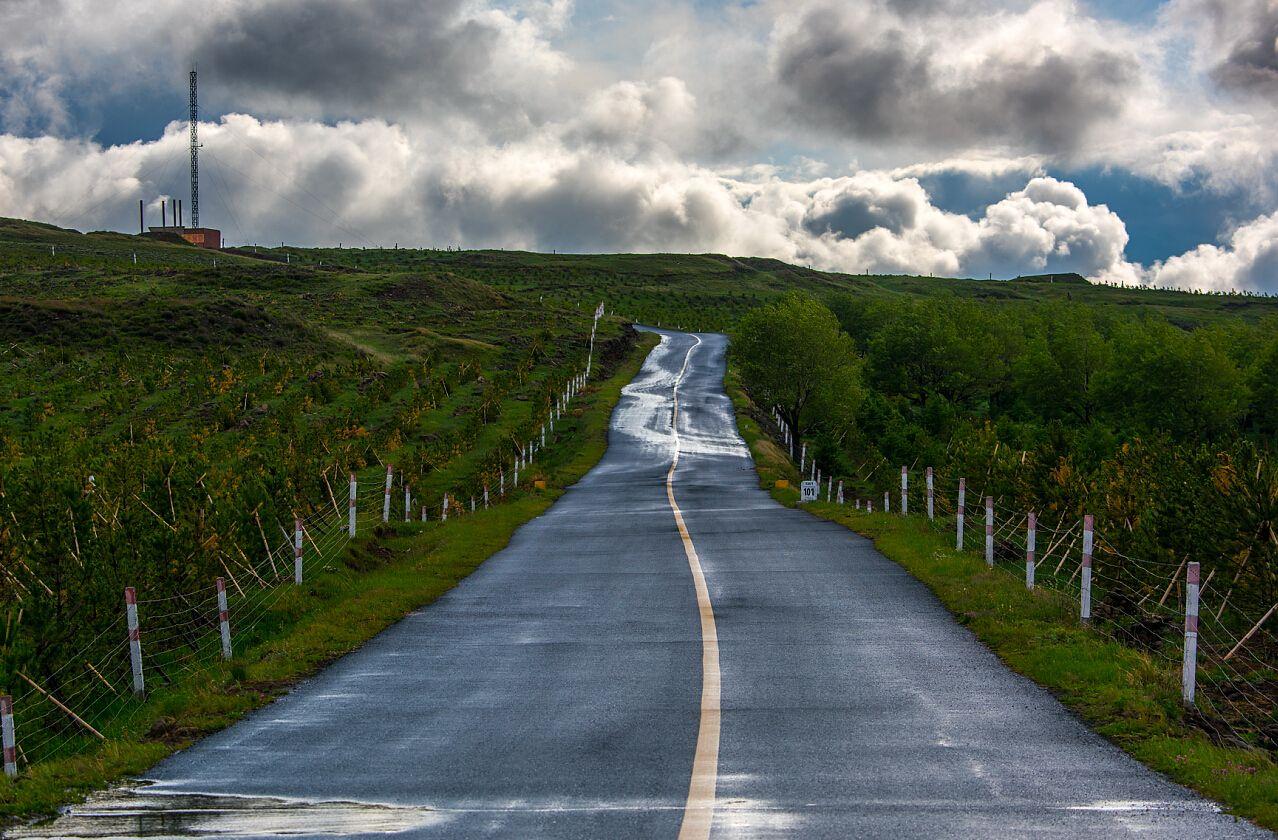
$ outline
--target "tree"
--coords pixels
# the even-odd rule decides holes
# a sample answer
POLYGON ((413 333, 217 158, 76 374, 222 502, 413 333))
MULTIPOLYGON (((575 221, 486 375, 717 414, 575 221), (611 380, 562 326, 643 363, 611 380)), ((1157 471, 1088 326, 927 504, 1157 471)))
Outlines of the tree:
POLYGON ((818 418, 836 440, 845 436, 862 398, 861 363, 850 337, 842 331, 833 313, 819 301, 805 294, 792 292, 774 302, 753 310, 742 318, 733 337, 732 354, 745 383, 757 402, 763 405, 776 405, 795 434, 800 435, 811 429, 818 418))

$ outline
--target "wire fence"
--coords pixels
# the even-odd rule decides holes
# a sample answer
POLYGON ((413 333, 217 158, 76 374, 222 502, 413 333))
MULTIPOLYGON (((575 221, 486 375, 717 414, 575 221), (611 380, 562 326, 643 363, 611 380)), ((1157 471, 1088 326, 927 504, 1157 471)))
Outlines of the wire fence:
MULTIPOLYGON (((1161 671, 1180 671, 1185 718, 1221 743, 1278 751, 1278 604, 1257 610, 1241 607, 1233 597, 1241 568, 1229 580, 1214 564, 1153 558, 1120 551, 1113 536, 1094 529, 1092 516, 1047 518, 987 492, 989 474, 970 483, 965 477, 943 475, 927 467, 920 477, 917 464, 901 468, 900 476, 881 459, 846 476, 828 476, 816 496, 857 509, 927 517, 933 529, 953 535, 956 550, 980 553, 992 567, 1024 579, 1026 587, 1061 591, 1077 605, 1079 620, 1118 642, 1144 653, 1161 671)), ((820 478, 821 472, 775 410, 770 431, 810 481, 820 478)))
MULTIPOLYGON (((477 477, 431 501, 415 497, 392 466, 370 468, 351 475, 347 503, 344 507, 331 495, 296 518, 291 529, 278 523, 278 536, 263 535, 262 549, 251 556, 238 547, 219 556, 225 574, 199 590, 154 597, 130 588, 121 594, 117 614, 92 640, 70 653, 60 654, 58 667, 35 676, 15 669, 13 697, 3 698, 5 769, 11 776, 40 762, 88 753, 103 743, 125 735, 147 708, 146 699, 157 688, 177 687, 227 654, 222 627, 228 631, 230 657, 268 638, 274 608, 320 574, 344 579, 357 573, 341 561, 351 541, 390 521, 419 522, 452 520, 512 499, 532 483, 539 457, 556 442, 555 427, 588 380, 586 369, 569 377, 561 393, 554 396, 539 428, 529 440, 516 446, 493 487, 477 477)), ((28 589, 41 584, 35 580, 23 582, 21 571, 6 570, 17 584, 28 589)))

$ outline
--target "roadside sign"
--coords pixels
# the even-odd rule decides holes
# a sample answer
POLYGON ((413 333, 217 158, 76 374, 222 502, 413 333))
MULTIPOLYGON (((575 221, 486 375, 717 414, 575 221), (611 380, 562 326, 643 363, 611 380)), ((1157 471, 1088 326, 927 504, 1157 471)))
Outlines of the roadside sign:
POLYGON ((816 501, 818 496, 818 483, 813 480, 804 480, 801 485, 801 502, 816 501))

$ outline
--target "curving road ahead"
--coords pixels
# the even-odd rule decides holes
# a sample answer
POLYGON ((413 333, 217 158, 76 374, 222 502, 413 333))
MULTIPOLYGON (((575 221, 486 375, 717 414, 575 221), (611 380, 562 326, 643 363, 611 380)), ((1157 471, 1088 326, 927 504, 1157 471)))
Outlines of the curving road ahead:
POLYGON ((1142 767, 1086 729, 1045 692, 1012 673, 956 623, 928 591, 856 534, 779 505, 761 491, 722 387, 725 338, 665 332, 614 413, 608 453, 590 474, 454 591, 411 616, 266 709, 154 768, 154 785, 101 798, 49 828, 50 836, 186 836, 198 832, 259 836, 409 836, 557 838, 1130 836, 1155 837, 1271 837, 1142 767))

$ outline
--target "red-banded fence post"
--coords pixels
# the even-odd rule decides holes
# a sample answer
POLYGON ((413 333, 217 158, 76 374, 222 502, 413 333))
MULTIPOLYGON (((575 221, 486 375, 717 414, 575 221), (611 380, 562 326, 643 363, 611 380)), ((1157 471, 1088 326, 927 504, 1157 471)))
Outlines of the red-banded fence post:
POLYGON ((1027 519, 1026 560, 1025 580, 1027 590, 1033 590, 1035 586, 1035 575, 1036 565, 1035 560, 1037 515, 1033 512, 1029 512, 1027 519))
POLYGON ((926 469, 925 477, 926 491, 926 500, 927 514, 929 521, 934 520, 934 475, 933 468, 929 466, 926 469))
POLYGON ((985 557, 987 565, 992 568, 994 565, 994 501, 992 496, 987 496, 985 500, 985 557))
POLYGON ((303 579, 303 532, 302 521, 300 517, 295 517, 294 550, 294 556, 295 560, 294 569, 295 584, 300 585, 303 579))
POLYGON ((17 777, 16 739, 14 723, 12 698, 8 696, 0 696, 0 741, 3 751, 3 769, 5 774, 10 777, 17 777))
POLYGON ((136 592, 133 587, 126 587, 124 591, 131 667, 134 693, 139 696, 145 694, 145 682, 142 667, 142 656, 140 640, 140 631, 137 605, 136 592))
POLYGON ((349 499, 348 522, 348 536, 353 539, 356 536, 357 504, 357 482, 355 474, 351 472, 349 480, 349 499))
POLYGON ((390 508, 390 499, 393 477, 393 465, 388 464, 385 482, 383 513, 383 522, 389 522, 390 508))
POLYGON ((908 515, 908 468, 902 465, 901 470, 901 478, 900 493, 901 499, 900 508, 900 512, 902 516, 908 515))
POLYGON ((232 651, 228 604, 224 579, 219 576, 216 580, 216 590, 219 626, 223 659, 228 660, 232 658, 232 651))
POLYGON ((965 504, 966 486, 965 478, 960 478, 958 488, 957 521, 956 549, 961 551, 964 547, 965 504))
POLYGON ((1195 700, 1197 648, 1199 612, 1200 576, 1200 563, 1191 561, 1187 566, 1183 661, 1182 670, 1182 697, 1184 705, 1188 707, 1194 706, 1195 700))
POLYGON ((405 515, 404 522, 410 522, 411 500, 411 487, 406 484, 404 488, 404 505, 405 515))
POLYGON ((1092 557, 1094 545, 1094 519, 1092 515, 1084 515, 1084 521, 1080 594, 1080 617, 1082 621, 1090 621, 1091 614, 1092 557))

